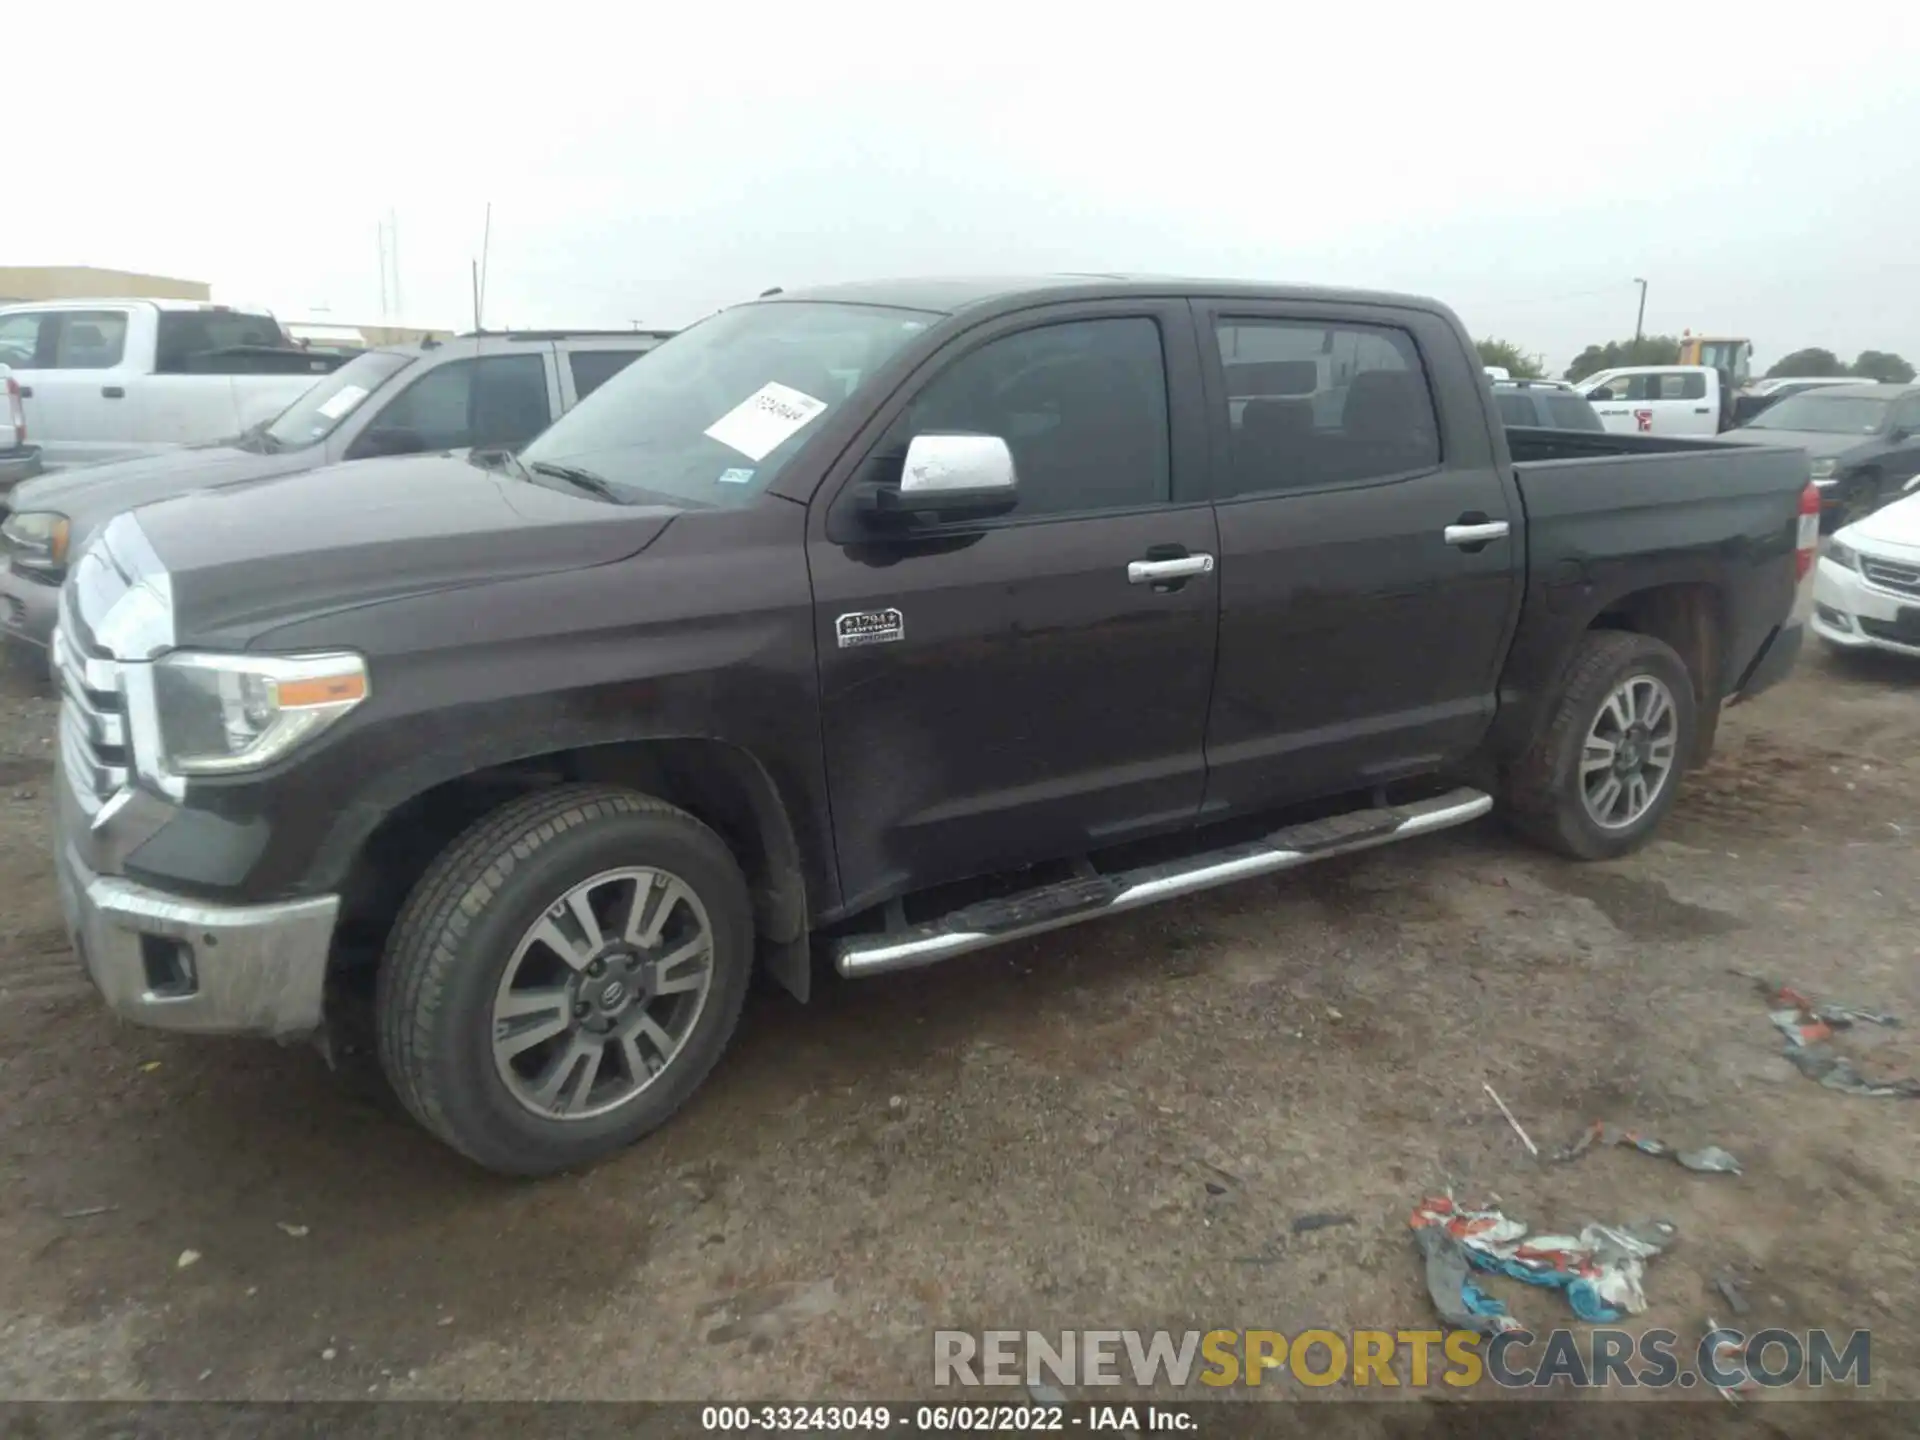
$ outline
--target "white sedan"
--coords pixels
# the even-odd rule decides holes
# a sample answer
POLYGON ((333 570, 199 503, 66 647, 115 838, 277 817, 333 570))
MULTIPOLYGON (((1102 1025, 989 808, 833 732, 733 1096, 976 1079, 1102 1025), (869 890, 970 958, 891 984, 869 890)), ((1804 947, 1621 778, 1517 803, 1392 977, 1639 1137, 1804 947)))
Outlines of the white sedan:
POLYGON ((1905 497, 1832 534, 1817 565, 1812 629, 1827 643, 1846 650, 1879 649, 1920 659, 1920 494, 1910 487, 1905 497))

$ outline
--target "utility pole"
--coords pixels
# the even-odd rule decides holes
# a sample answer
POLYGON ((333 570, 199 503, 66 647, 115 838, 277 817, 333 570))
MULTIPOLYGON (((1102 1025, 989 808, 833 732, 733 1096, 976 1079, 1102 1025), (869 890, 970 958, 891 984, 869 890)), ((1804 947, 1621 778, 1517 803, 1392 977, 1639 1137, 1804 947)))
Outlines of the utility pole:
POLYGON ((1636 344, 1643 338, 1644 328, 1644 317, 1648 282, 1644 278, 1636 278, 1634 282, 1640 287, 1640 295, 1638 312, 1636 322, 1635 340, 1636 344))

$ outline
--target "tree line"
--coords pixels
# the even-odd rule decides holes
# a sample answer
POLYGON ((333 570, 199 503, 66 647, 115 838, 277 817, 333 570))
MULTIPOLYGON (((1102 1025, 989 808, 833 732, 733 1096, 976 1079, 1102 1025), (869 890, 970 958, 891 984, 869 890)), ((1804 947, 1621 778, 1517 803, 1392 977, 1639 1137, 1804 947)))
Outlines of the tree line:
MULTIPOLYGON (((1766 370, 1767 378, 1783 376, 1827 377, 1854 376, 1864 381, 1904 384, 1915 380, 1915 368, 1898 354, 1869 349, 1862 351, 1850 366, 1829 349, 1810 347, 1790 352, 1766 370)), ((1678 364, 1681 343, 1678 337, 1657 335, 1585 346, 1563 374, 1571 382, 1606 369, 1629 366, 1678 364)), ((1515 378, 1540 379, 1546 376, 1544 356, 1531 354, 1505 339, 1489 338, 1476 342, 1483 365, 1503 367, 1515 378)))

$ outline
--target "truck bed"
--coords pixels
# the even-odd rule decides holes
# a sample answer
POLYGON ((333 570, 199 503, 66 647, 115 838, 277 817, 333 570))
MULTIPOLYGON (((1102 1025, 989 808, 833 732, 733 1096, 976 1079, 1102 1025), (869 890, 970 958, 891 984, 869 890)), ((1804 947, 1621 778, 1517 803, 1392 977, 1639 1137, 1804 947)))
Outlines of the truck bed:
POLYGON ((1716 674, 1703 677, 1703 700, 1719 700, 1736 692, 1762 648, 1791 612, 1798 583, 1796 562, 1801 496, 1809 482, 1809 460, 1802 449, 1737 445, 1713 440, 1515 428, 1506 434, 1527 522, 1526 601, 1508 672, 1526 691, 1545 683, 1555 659, 1569 651, 1570 629, 1609 595, 1662 585, 1712 586, 1727 627, 1716 674))

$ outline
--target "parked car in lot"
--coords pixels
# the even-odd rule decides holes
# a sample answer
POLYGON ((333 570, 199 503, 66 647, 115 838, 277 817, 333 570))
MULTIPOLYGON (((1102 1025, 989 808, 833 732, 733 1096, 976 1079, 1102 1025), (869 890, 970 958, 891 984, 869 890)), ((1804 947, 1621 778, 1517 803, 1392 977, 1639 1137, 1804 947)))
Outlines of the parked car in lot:
POLYGON ((27 420, 51 470, 230 436, 276 413, 340 361, 293 346, 273 315, 200 302, 107 299, 57 301, 0 307, 0 363, 10 367, 22 393, 27 420))
POLYGON ((1738 442, 1802 446, 1811 458, 1811 474, 1822 495, 1824 509, 1839 526, 1861 519, 1898 494, 1920 467, 1920 385, 1859 384, 1813 389, 1780 401, 1745 426, 1728 432, 1726 439, 1738 442))
POLYGON ((1605 428, 1593 406, 1568 383, 1558 380, 1496 380, 1493 385, 1496 407, 1503 425, 1515 427, 1600 431, 1605 428))
POLYGON ((316 383, 279 415, 247 434, 223 442, 49 475, 18 488, 0 511, 0 628, 7 640, 44 649, 53 628, 58 590, 70 560, 98 528, 120 511, 189 491, 250 483, 355 459, 523 444, 625 365, 659 343, 667 332, 543 331, 474 336, 369 350, 316 383))
POLYGON ((1501 426, 1469 336, 1446 307, 1410 296, 1092 277, 866 284, 766 297, 707 318, 608 382, 508 462, 376 461, 173 499, 113 519, 79 559, 63 590, 55 649, 63 696, 56 847, 63 909, 83 963, 114 1012, 168 1029, 297 1037, 325 1027, 331 990, 371 971, 383 1067, 417 1120, 485 1167, 536 1174, 588 1161, 657 1127, 696 1090, 730 1040, 756 960, 805 1000, 816 940, 844 976, 868 976, 1466 822, 1499 806, 1523 834, 1574 858, 1618 857, 1646 842, 1709 747, 1721 705, 1777 682, 1801 643, 1790 609, 1818 536, 1801 452, 1501 426))
POLYGON ((1920 493, 1894 501, 1869 516, 1839 529, 1829 538, 1816 571, 1812 628, 1826 643, 1845 651, 1876 649, 1920 658, 1920 493))
POLYGON ((1581 394, 1592 403, 1607 430, 1617 433, 1712 437, 1722 429, 1723 409, 1731 414, 1731 397, 1725 394, 1725 376, 1708 366, 1641 366, 1604 371, 1575 383, 1581 394))

